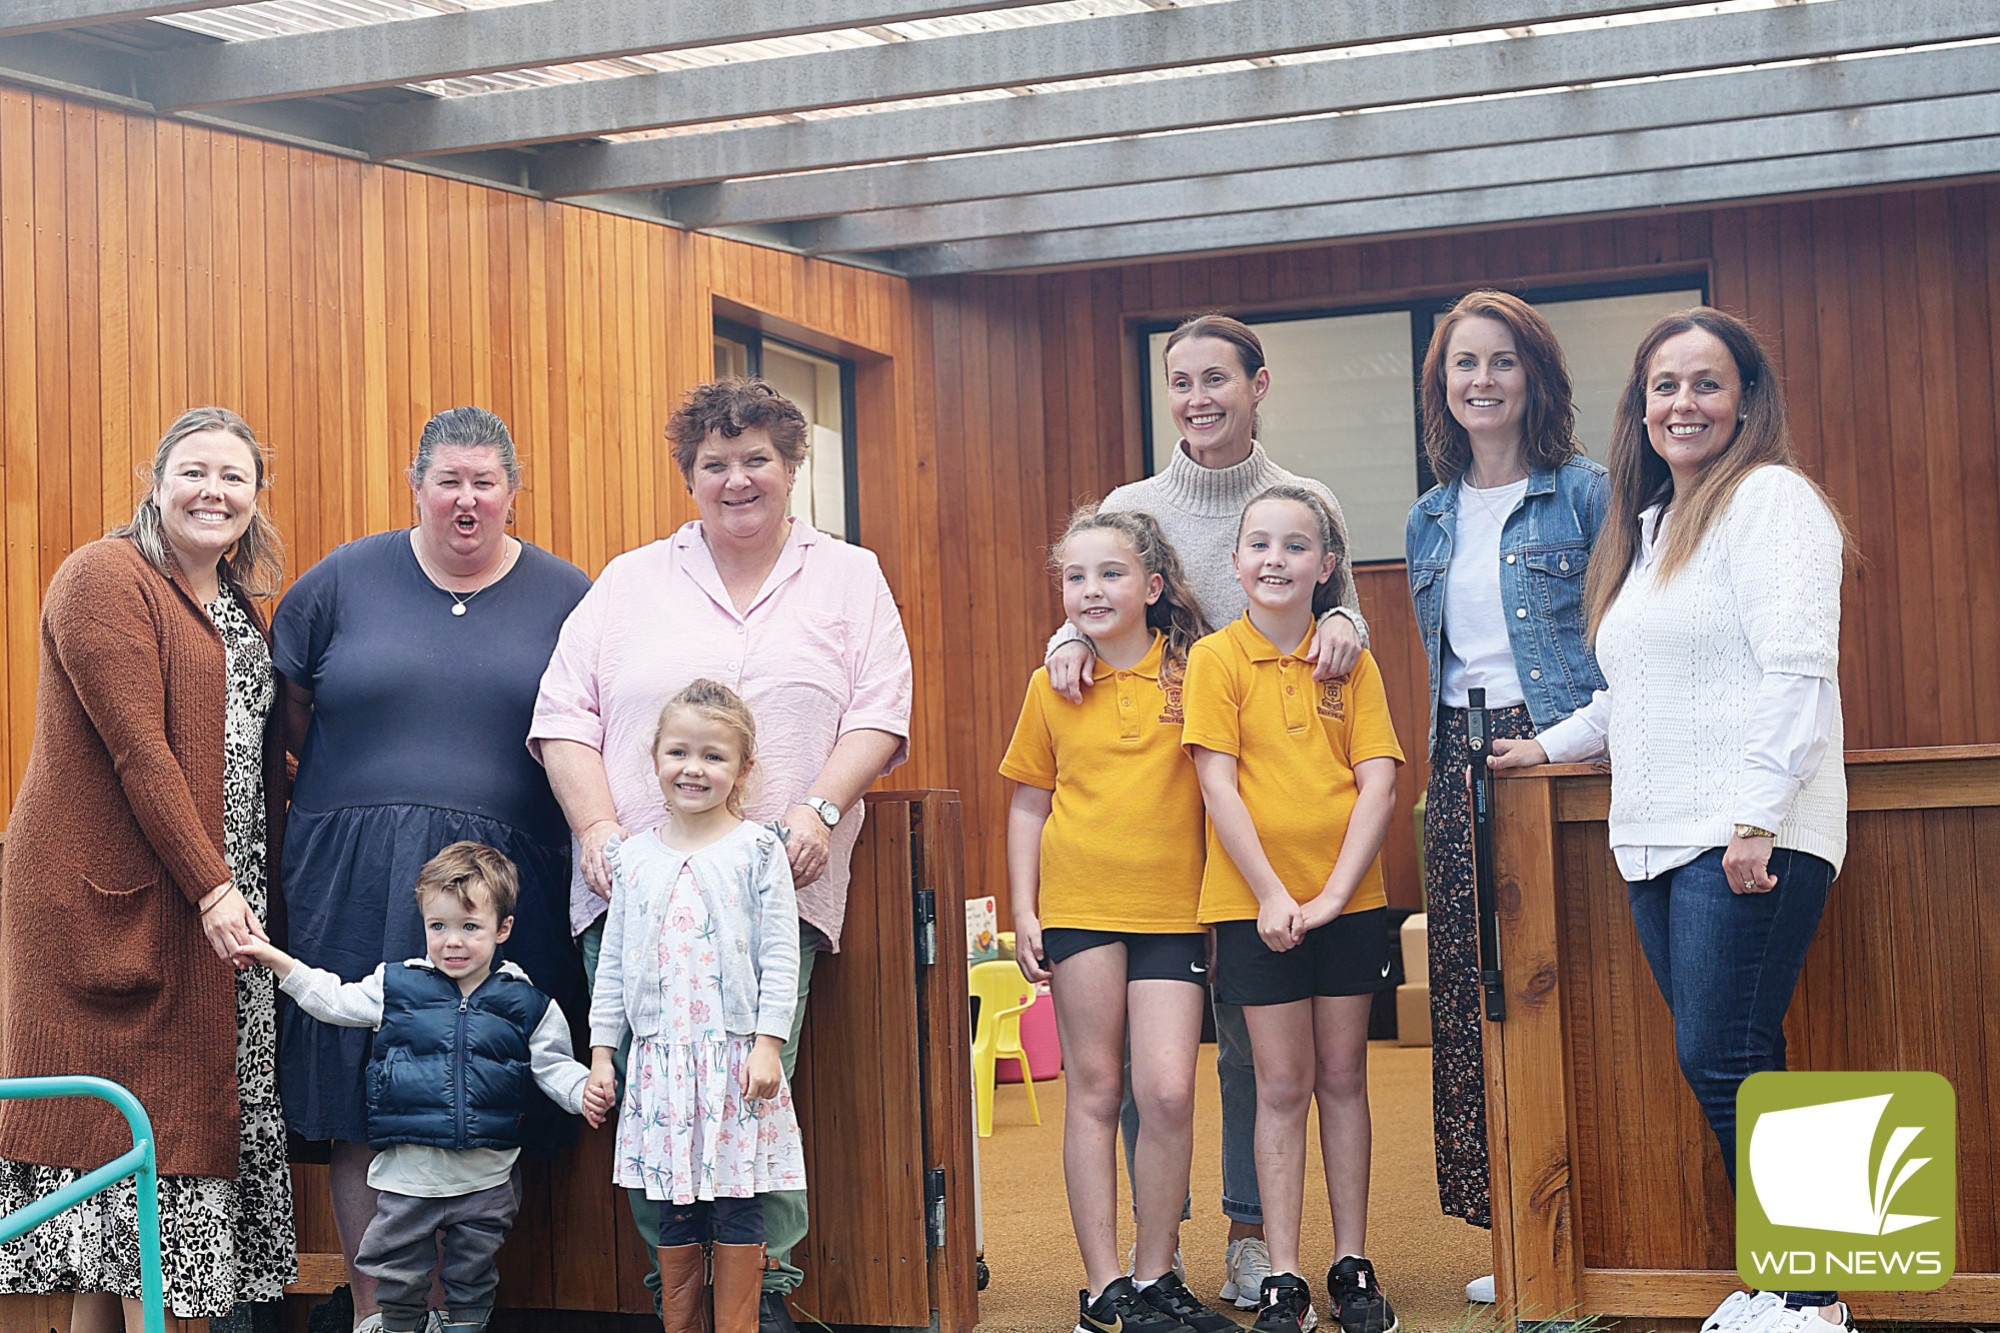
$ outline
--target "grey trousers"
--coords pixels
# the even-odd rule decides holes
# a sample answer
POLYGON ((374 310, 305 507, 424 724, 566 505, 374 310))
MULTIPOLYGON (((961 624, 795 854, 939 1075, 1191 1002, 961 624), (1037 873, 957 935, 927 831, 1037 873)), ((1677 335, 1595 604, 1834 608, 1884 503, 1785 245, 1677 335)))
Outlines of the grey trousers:
POLYGON ((376 1213, 366 1230, 355 1258, 358 1270, 376 1279, 385 1333, 412 1333, 424 1326, 433 1270, 437 1273, 452 1322, 478 1324, 490 1313, 498 1283, 496 1256, 520 1208, 520 1179, 518 1169, 510 1182, 466 1195, 438 1198, 416 1197, 385 1191, 379 1193, 376 1213))

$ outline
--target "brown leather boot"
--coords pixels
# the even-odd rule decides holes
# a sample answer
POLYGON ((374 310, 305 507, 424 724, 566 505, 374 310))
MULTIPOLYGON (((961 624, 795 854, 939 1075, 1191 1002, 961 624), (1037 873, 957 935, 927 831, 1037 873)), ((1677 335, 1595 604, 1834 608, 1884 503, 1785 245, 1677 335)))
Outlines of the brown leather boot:
POLYGON ((703 1245, 697 1243, 659 1247, 656 1252, 660 1278, 664 1333, 711 1333, 712 1325, 703 1245))
POLYGON ((713 1247, 713 1270, 715 1333, 757 1333, 764 1259, 764 1245, 732 1245, 718 1242, 713 1247))

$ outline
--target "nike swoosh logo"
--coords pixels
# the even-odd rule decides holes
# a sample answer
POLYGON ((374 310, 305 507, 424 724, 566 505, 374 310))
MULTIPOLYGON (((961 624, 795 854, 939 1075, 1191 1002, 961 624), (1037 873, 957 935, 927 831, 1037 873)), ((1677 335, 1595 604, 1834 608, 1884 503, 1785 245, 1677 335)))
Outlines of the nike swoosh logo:
POLYGON ((1204 965, 1197 963, 1191 963, 1190 966, 1191 973, 1195 975, 1202 975, 1207 971, 1204 965))
POLYGON ((1380 972, 1380 976, 1385 979, 1389 976, 1392 968, 1393 960, 1389 960, 1384 963, 1380 972))

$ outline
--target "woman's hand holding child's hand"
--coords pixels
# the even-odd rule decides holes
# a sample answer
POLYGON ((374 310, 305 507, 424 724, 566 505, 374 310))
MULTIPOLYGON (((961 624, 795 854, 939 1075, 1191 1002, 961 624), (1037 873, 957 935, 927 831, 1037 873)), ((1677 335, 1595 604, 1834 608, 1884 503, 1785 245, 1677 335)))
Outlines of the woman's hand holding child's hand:
POLYGON ((1281 898, 1267 899, 1260 904, 1257 920, 1258 932, 1265 945, 1275 952, 1285 952, 1295 947, 1303 940, 1305 932, 1304 914, 1298 903, 1287 895, 1281 898))
POLYGON ((238 966, 258 965, 269 968, 282 982, 296 964, 291 956, 264 939, 252 938, 239 944, 233 952, 232 959, 238 966))
POLYGON ((1051 972, 1044 960, 1042 930, 1039 921, 1031 917, 1024 917, 1017 914, 1015 922, 1015 960, 1026 980, 1037 984, 1049 980, 1051 972))
POLYGON ((782 1043, 777 1037, 767 1034, 759 1034, 756 1039, 743 1071, 742 1092, 748 1100, 760 1100, 776 1095, 782 1081, 782 1069, 780 1058, 782 1043))
POLYGON ((616 1104, 616 1076, 612 1049, 608 1047, 593 1047, 590 1074, 583 1093, 583 1115, 593 1128, 602 1126, 609 1112, 616 1104))

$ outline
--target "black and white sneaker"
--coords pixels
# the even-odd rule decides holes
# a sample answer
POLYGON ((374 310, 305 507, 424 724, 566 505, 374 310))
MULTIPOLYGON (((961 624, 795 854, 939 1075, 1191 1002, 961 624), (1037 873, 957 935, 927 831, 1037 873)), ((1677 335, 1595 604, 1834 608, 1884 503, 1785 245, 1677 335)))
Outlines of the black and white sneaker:
POLYGON ((1381 1291, 1371 1263, 1364 1258, 1350 1255, 1339 1260, 1328 1270, 1327 1283, 1332 1306, 1343 1333, 1397 1333, 1399 1323, 1393 1308, 1381 1291))
POLYGON ((1309 1288, 1302 1278, 1289 1272, 1265 1277, 1260 1288, 1258 1309, 1253 1325, 1257 1333, 1303 1333, 1309 1326, 1306 1321, 1312 1312, 1309 1288))
POLYGON ((1186 1286, 1180 1277, 1170 1272, 1140 1290, 1141 1299, 1155 1310, 1167 1315, 1195 1333, 1236 1333, 1236 1322, 1200 1302, 1186 1286))
POLYGON ((1079 1290, 1079 1317, 1073 1333, 1190 1333, 1178 1319, 1143 1300, 1130 1277, 1120 1276, 1112 1282, 1093 1300, 1087 1290, 1079 1290))

